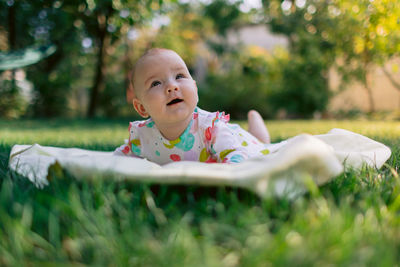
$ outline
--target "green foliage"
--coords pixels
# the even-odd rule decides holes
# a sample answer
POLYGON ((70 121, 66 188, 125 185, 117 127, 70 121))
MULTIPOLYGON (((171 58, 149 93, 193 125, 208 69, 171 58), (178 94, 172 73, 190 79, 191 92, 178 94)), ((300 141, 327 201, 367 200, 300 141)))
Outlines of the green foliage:
MULTIPOLYGON (((396 1, 380 0, 335 0, 329 1, 309 0, 305 1, 273 0, 263 1, 263 12, 259 10, 245 14, 241 10, 242 1, 221 0, 208 2, 184 1, 131 1, 125 0, 115 1, 105 0, 93 1, 67 0, 35 1, 20 0, 16 1, 0 1, 0 46, 2 50, 23 48, 36 44, 55 43, 58 49, 55 54, 36 65, 26 68, 28 80, 33 83, 35 96, 32 108, 25 113, 35 116, 98 115, 107 116, 128 115, 124 94, 132 63, 144 50, 155 46, 166 47, 176 50, 193 70, 200 55, 207 59, 209 68, 208 79, 201 87, 201 103, 212 109, 224 109, 241 118, 249 108, 259 109, 264 116, 272 117, 277 110, 285 110, 291 117, 309 117, 316 111, 323 111, 331 97, 327 83, 327 72, 333 66, 337 67, 345 82, 354 80, 362 81, 369 92, 367 74, 376 64, 380 65, 399 54, 400 48, 399 23, 400 9, 396 1), (256 22, 264 22, 273 32, 284 34, 289 40, 289 56, 284 59, 277 57, 253 69, 244 58, 239 58, 236 54, 246 54, 246 48, 230 45, 226 38, 229 29, 256 22), (168 17, 170 21, 156 29, 149 26, 153 18, 168 17), (11 9, 15 9, 15 27, 11 26, 11 9), (138 39, 129 35, 133 30, 140 34, 138 39), (76 101, 80 96, 88 105, 76 101), (223 104, 209 102, 218 100, 223 104), (81 46, 84 39, 87 47, 81 46), (10 39, 14 32, 15 40, 10 39)), ((25 109, 17 109, 14 114, 22 114, 25 109)))
POLYGON ((225 37, 228 29, 229 29, 239 20, 241 12, 240 13, 239 7, 240 1, 217 0, 212 2, 204 7, 204 12, 205 16, 209 18, 215 22, 213 24, 215 28, 217 33, 225 37))
POLYGON ((74 32, 74 18, 60 9, 60 3, 56 1, 47 1, 44 3, 41 1, 15 1, 11 2, 1 1, 2 8, 8 9, 8 4, 12 3, 16 9, 16 27, 18 48, 24 48, 28 46, 50 43, 54 43, 57 47, 56 53, 37 64, 27 68, 27 79, 33 83, 34 98, 32 103, 34 112, 29 115, 42 116, 56 116, 65 115, 67 110, 67 102, 70 91, 70 84, 73 79, 79 77, 75 72, 74 65, 72 60, 74 55, 79 51, 79 40, 76 32, 74 32))
POLYGON ((152 17, 156 13, 153 9, 158 10, 163 1, 118 1, 101 0, 97 1, 87 1, 83 3, 79 1, 75 2, 65 2, 63 9, 68 11, 77 21, 73 22, 80 34, 89 38, 92 42, 93 49, 87 52, 95 55, 96 60, 93 66, 94 72, 93 82, 89 91, 87 116, 92 117, 98 115, 101 107, 99 106, 105 86, 105 82, 108 73, 107 64, 108 56, 113 53, 109 51, 115 49, 119 42, 126 39, 126 35, 132 26, 136 24, 140 24, 152 17))
POLYGON ((275 121, 268 124, 274 141, 289 137, 301 132, 322 133, 333 127, 341 127, 374 137, 393 148, 393 156, 381 170, 366 168, 360 171, 348 170, 328 184, 294 200, 272 198, 263 200, 246 191, 230 188, 183 186, 150 185, 100 180, 80 181, 56 168, 50 171, 50 186, 39 190, 24 178, 9 171, 7 165, 9 152, 13 144, 38 142, 42 144, 72 146, 101 150, 111 150, 127 133, 126 121, 25 120, 21 121, 0 121, 0 265, 5 266, 44 265, 75 265, 164 266, 172 263, 181 266, 261 266, 267 264, 274 265, 349 265, 396 266, 400 247, 399 212, 400 195, 399 164, 399 128, 397 122, 329 121, 275 121), (64 137, 60 139, 60 132, 64 133, 64 137))
MULTIPOLYGON (((27 75, 34 84, 35 85, 34 92, 34 97, 32 105, 32 110, 35 117, 59 117, 68 115, 68 99, 71 93, 71 82, 82 73, 79 72, 79 66, 73 66, 71 61, 62 61, 56 62, 57 66, 49 72, 47 72, 49 62, 47 60, 27 69, 27 75)), ((70 57, 74 56, 73 51, 71 51, 70 57)))
POLYGON ((328 29, 329 33, 332 37, 337 39, 337 49, 342 60, 338 60, 338 69, 346 82, 354 80, 361 82, 366 90, 370 98, 370 111, 374 111, 374 101, 370 87, 370 82, 367 78, 369 72, 378 66, 383 66, 386 61, 399 55, 400 47, 400 23, 398 19, 400 15, 400 6, 394 1, 379 0, 375 1, 357 0, 350 0, 348 1, 334 1, 337 10, 336 14, 338 21, 335 31, 328 29), (358 33, 354 35, 344 35, 344 28, 347 31, 358 33))
POLYGON ((281 62, 282 72, 282 79, 280 82, 280 91, 272 96, 272 103, 276 109, 284 110, 291 117, 310 117, 316 112, 324 112, 331 97, 330 89, 328 85, 328 74, 329 68, 334 64, 334 51, 335 41, 327 38, 327 33, 320 29, 326 27, 334 27, 335 21, 327 15, 329 7, 327 1, 306 1, 303 6, 294 1, 264 1, 264 6, 271 30, 274 32, 286 35, 289 41, 289 59, 281 62))
MULTIPOLYGON (((110 76, 106 81, 104 90, 100 97, 99 106, 101 109, 99 113, 106 117, 110 118, 117 117, 123 115, 126 108, 131 108, 130 103, 127 103, 126 98, 126 93, 124 89, 127 87, 126 82, 124 78, 124 73, 121 73, 120 68, 117 68, 118 72, 115 73, 111 71, 109 72, 110 76)), ((130 112, 125 112, 126 115, 131 115, 130 112)))
POLYGON ((247 49, 241 49, 233 53, 225 52, 225 58, 221 57, 227 69, 209 73, 204 84, 199 85, 200 106, 209 110, 223 110, 228 112, 235 118, 245 118, 249 109, 256 109, 266 118, 271 118, 276 116, 278 112, 283 111, 290 117, 311 117, 316 111, 323 112, 327 105, 331 95, 327 84, 326 71, 327 66, 324 60, 317 51, 310 49, 302 55, 289 55, 284 51, 277 50, 273 55, 259 48, 251 47, 247 49))
POLYGON ((70 85, 79 84, 83 79, 87 79, 87 73, 82 73, 82 67, 77 63, 85 58, 87 63, 91 64, 89 74, 95 73, 87 88, 78 88, 82 91, 90 91, 91 95, 89 106, 93 115, 102 96, 107 69, 105 65, 108 53, 119 40, 127 34, 129 27, 144 20, 152 15, 151 8, 159 8, 159 3, 164 1, 82 1, 76 0, 63 2, 54 0, 48 1, 0 1, 0 7, 5 16, 13 7, 17 11, 14 19, 16 23, 16 29, 12 29, 6 24, 7 20, 1 20, 0 29, 4 30, 4 33, 15 32, 18 46, 14 48, 23 48, 32 44, 53 43, 57 46, 57 52, 53 55, 36 65, 29 68, 27 78, 34 83, 35 96, 33 106, 34 115, 50 117, 69 115, 69 97, 78 90, 70 85), (84 50, 81 44, 84 39, 92 43, 84 50), (95 55, 96 61, 90 59, 95 55))
POLYGON ((289 61, 282 62, 282 75, 283 79, 279 82, 280 89, 270 96, 269 103, 277 110, 283 110, 291 117, 300 118, 298 117, 306 118, 311 116, 316 112, 321 112, 325 111, 331 95, 327 84, 326 75, 323 73, 326 67, 322 62, 317 59, 315 61, 300 57, 293 56, 289 61))
POLYGON ((175 4, 172 9, 166 14, 169 20, 168 25, 161 26, 155 37, 150 38, 150 42, 145 49, 149 47, 162 47, 176 51, 180 55, 187 65, 189 69, 193 69, 194 66, 199 55, 202 55, 201 43, 209 38, 209 36, 213 33, 212 29, 213 23, 208 19, 201 15, 202 9, 201 7, 192 6, 188 4, 179 5, 175 4))
POLYGON ((206 78, 204 84, 199 84, 199 106, 205 109, 215 111, 217 110, 229 112, 233 118, 246 118, 249 109, 255 109, 261 113, 264 117, 272 117, 274 111, 269 104, 269 97, 277 86, 276 80, 280 78, 280 74, 275 60, 268 53, 261 49, 255 48, 251 48, 239 55, 239 51, 232 53, 225 53, 227 70, 220 70, 214 73, 210 72, 206 78))
MULTIPOLYGON (((304 1, 306 2, 272 0, 274 1, 264 1, 264 6, 271 30, 287 35, 291 43, 291 53, 302 57, 306 60, 311 58, 304 56, 304 52, 316 51, 326 65, 322 67, 319 81, 326 78, 323 74, 330 67, 335 66, 343 77, 341 87, 345 88, 349 81, 356 80, 363 84, 369 96, 370 110, 374 112, 374 104, 369 83, 366 75, 377 65, 383 65, 388 59, 396 57, 399 53, 400 25, 398 20, 400 9, 396 1, 378 0, 374 1, 364 0, 304 1)), ((323 83, 319 86, 322 91, 323 83)))
POLYGON ((400 8, 395 1, 379 0, 374 1, 358 0, 340 0, 332 2, 336 10, 335 14, 338 22, 336 30, 329 29, 329 34, 332 38, 336 38, 339 52, 343 55, 347 63, 351 61, 351 65, 346 67, 351 69, 355 67, 361 68, 365 68, 365 64, 371 63, 382 64, 388 59, 399 54, 400 48, 400 32, 399 34, 400 24, 398 18, 400 14, 400 8), (345 35, 345 28, 349 31, 358 32, 354 35, 345 35))
POLYGON ((398 20, 400 13, 400 6, 394 1, 379 0, 375 1, 359 0, 351 0, 345 1, 339 0, 332 2, 331 10, 335 12, 328 14, 337 21, 335 28, 325 28, 324 30, 330 38, 336 41, 335 49, 338 56, 337 64, 337 68, 342 76, 344 83, 340 86, 345 87, 349 81, 357 81, 361 83, 368 94, 369 98, 369 109, 371 112, 375 111, 375 106, 368 78, 368 74, 376 67, 382 67, 386 61, 399 55, 400 47, 400 23, 398 20), (358 34, 345 34, 348 32, 353 32, 358 34))

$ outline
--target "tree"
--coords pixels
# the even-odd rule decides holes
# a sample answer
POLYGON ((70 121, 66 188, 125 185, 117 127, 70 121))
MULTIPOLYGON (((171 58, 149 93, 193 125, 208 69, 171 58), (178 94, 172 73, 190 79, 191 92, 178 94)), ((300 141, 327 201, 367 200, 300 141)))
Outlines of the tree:
POLYGON ((33 106, 36 115, 43 116, 58 116, 64 114, 67 106, 68 98, 73 83, 83 75, 87 78, 93 71, 93 80, 90 91, 89 107, 87 113, 89 117, 96 115, 99 105, 99 101, 105 82, 108 51, 124 37, 132 26, 143 22, 146 18, 150 18, 155 10, 159 9, 162 1, 134 1, 122 0, 118 1, 106 0, 91 1, 73 0, 68 1, 48 0, 32 1, 22 0, 16 1, 1 1, 1 10, 0 14, 4 14, 4 10, 9 4, 10 14, 14 15, 16 23, 9 26, 10 42, 17 37, 19 46, 23 47, 34 44, 53 43, 57 46, 57 52, 53 55, 40 63, 27 69, 27 77, 34 83, 35 97, 33 106), (82 67, 77 63, 86 57, 88 64, 94 61, 92 71, 81 73, 82 67), (90 47, 85 48, 80 44, 84 41, 91 43, 90 47), (15 38, 11 33, 17 33, 15 38), (16 9, 18 12, 10 12, 16 9))
MULTIPOLYGON (((22 0, 18 1, 9 0, 9 1, 0 1, 0 15, 5 17, 1 21, 0 28, 3 28, 6 33, 7 31, 7 40, 8 44, 6 50, 11 53, 35 45, 37 46, 44 43, 41 37, 47 30, 45 25, 40 28, 41 32, 32 30, 35 26, 37 16, 36 9, 27 1, 22 0)), ((17 107, 16 110, 26 110, 20 106, 24 103, 21 103, 22 97, 20 97, 20 89, 15 80, 15 69, 6 72, 11 72, 10 79, 4 77, 8 75, 3 75, 4 80, 2 81, 2 104, 11 103, 17 107), (20 99, 17 102, 16 99, 20 99)))
MULTIPOLYGON (((0 116, 5 117, 17 117, 20 115, 18 110, 21 110, 22 102, 20 97, 18 88, 16 84, 15 77, 15 70, 11 70, 11 75, 9 80, 0 81, 1 88, 0 89, 0 96, 2 100, 0 100, 0 116)), ((1 14, 3 18, 8 18, 2 21, 7 22, 7 26, 4 28, 8 28, 8 41, 7 45, 11 50, 15 50, 17 46, 16 45, 16 9, 14 3, 10 3, 6 6, 3 2, 1 6, 0 6, 2 10, 1 14)))
POLYGON ((104 81, 106 76, 107 50, 118 42, 122 36, 128 32, 129 28, 137 24, 141 23, 146 19, 151 17, 153 9, 160 9, 160 4, 164 1, 134 1, 124 0, 118 1, 102 0, 96 1, 68 1, 64 6, 65 11, 75 16, 77 24, 81 24, 85 35, 93 41, 94 50, 96 54, 95 72, 92 86, 90 91, 89 108, 88 106, 87 116, 92 117, 96 115, 100 99, 100 95, 103 90, 105 85, 104 81))
POLYGON ((61 1, 30 1, 20 0, 16 1, 10 0, 0 2, 1 8, 9 6, 15 8, 14 17, 15 21, 14 25, 10 23, 4 28, 9 32, 15 32, 15 46, 8 45, 8 51, 34 46, 35 47, 52 43, 56 45, 57 49, 55 53, 49 57, 34 65, 24 68, 27 75, 27 79, 33 83, 34 87, 32 107, 34 115, 39 116, 56 116, 64 114, 67 106, 67 102, 70 86, 69 86, 73 73, 71 66, 66 67, 62 63, 69 63, 65 58, 74 56, 73 51, 79 51, 80 45, 79 37, 73 24, 73 18, 61 10, 61 1))
POLYGON ((310 1, 280 0, 264 0, 263 4, 265 12, 265 20, 272 32, 286 35, 289 41, 289 60, 281 62, 283 77, 280 90, 273 96, 275 108, 282 108, 289 113, 290 116, 299 117, 306 117, 310 116, 317 111, 321 112, 325 110, 330 97, 330 94, 327 81, 329 68, 334 63, 334 51, 335 41, 327 38, 327 34, 324 28, 334 27, 335 21, 327 15, 329 6, 328 1, 308 0, 310 1))
POLYGON ((237 24, 241 22, 242 14, 239 8, 241 1, 217 0, 210 2, 212 3, 203 6, 204 14, 205 17, 210 19, 213 23, 212 23, 214 30, 218 37, 216 38, 209 38, 207 41, 208 45, 220 56, 221 56, 225 53, 233 52, 229 50, 235 50, 228 42, 226 37, 228 30, 234 28, 237 24))
MULTIPOLYGON (((397 1, 383 0, 334 0, 330 6, 330 16, 336 17, 336 27, 332 29, 326 28, 327 33, 331 38, 336 40, 336 51, 339 58, 338 64, 338 68, 345 81, 349 81, 354 79, 361 82, 364 86, 369 98, 369 108, 370 112, 375 111, 375 106, 369 79, 367 74, 377 66, 383 67, 385 62, 394 57, 400 55, 400 6, 397 1)), ((385 73, 396 88, 396 83, 388 70, 383 69, 385 73)))
MULTIPOLYGON (((368 78, 368 73, 377 65, 382 66, 389 59, 399 55, 400 51, 400 7, 396 1, 386 0, 338 0, 326 1, 310 0, 306 1, 296 0, 264 0, 265 15, 269 25, 273 31, 285 34, 290 41, 290 50, 292 54, 304 57, 315 55, 325 62, 321 71, 322 77, 327 77, 326 71, 332 66, 336 66, 342 76, 342 89, 350 80, 356 80, 362 83, 369 97, 370 112, 375 110, 371 87, 368 78)), ((390 76, 390 72, 385 70, 386 74, 390 76)), ((393 82, 392 77, 388 78, 393 82)))

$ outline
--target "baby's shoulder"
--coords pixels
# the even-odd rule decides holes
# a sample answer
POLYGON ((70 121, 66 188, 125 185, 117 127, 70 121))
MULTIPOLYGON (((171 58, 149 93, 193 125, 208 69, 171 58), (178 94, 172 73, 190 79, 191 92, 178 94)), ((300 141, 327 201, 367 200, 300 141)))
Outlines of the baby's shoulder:
POLYGON ((150 118, 146 120, 133 121, 129 123, 129 131, 131 135, 134 134, 139 134, 140 132, 147 131, 155 126, 154 121, 150 118))
POLYGON ((228 123, 230 119, 230 115, 229 114, 225 114, 225 112, 218 112, 220 111, 214 112, 210 112, 199 109, 198 110, 198 114, 199 126, 203 128, 205 127, 206 128, 210 127, 212 128, 219 124, 224 124, 228 123))

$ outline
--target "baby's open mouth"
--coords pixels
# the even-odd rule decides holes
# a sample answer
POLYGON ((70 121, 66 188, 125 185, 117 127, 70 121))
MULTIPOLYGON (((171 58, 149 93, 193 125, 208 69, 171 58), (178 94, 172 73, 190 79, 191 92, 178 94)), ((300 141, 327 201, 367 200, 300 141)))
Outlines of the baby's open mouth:
POLYGON ((168 103, 167 104, 167 105, 171 105, 179 103, 183 101, 183 99, 175 98, 177 99, 174 99, 168 103))

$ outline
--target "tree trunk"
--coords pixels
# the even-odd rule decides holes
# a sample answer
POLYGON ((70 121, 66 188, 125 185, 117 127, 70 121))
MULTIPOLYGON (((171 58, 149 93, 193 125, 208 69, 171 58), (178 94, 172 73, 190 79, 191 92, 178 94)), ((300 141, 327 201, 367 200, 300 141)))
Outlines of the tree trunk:
POLYGON ((400 82, 397 82, 393 77, 388 70, 387 71, 383 65, 382 69, 384 73, 391 83, 396 89, 400 91, 400 82))
MULTIPOLYGON (((9 6, 8 11, 8 34, 9 50, 12 51, 16 49, 16 6, 15 8, 16 3, 12 4, 14 5, 9 6)), ((12 91, 16 90, 15 72, 14 68, 12 71, 11 69, 11 73, 12 91)))
POLYGON ((367 85, 365 87, 368 95, 369 105, 369 112, 371 113, 375 112, 375 105, 372 92, 371 88, 367 85))
MULTIPOLYGON (((104 86, 105 66, 104 62, 108 40, 109 37, 107 31, 107 17, 102 19, 98 18, 99 22, 104 20, 104 23, 98 23, 98 30, 99 50, 97 55, 97 59, 96 72, 92 89, 91 89, 89 106, 87 116, 91 118, 95 116, 98 107, 99 99, 99 93, 103 90, 104 86)), ((98 16, 103 16, 102 14, 98 16)))
POLYGON ((368 96, 369 106, 369 113, 371 113, 375 112, 375 105, 373 95, 373 93, 368 81, 368 71, 365 72, 364 87, 366 91, 368 96))

